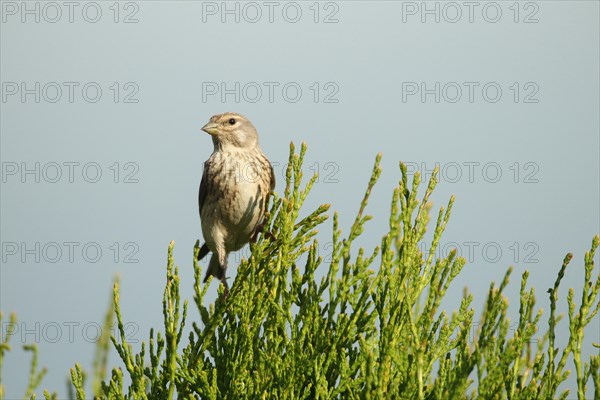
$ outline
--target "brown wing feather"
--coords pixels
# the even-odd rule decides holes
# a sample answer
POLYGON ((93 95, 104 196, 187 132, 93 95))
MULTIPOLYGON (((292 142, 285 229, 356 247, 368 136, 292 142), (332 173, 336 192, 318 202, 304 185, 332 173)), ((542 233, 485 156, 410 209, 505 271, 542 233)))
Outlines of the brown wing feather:
POLYGON ((200 215, 201 215, 205 200, 209 190, 208 185, 207 170, 206 166, 205 166, 199 189, 198 201, 199 211, 200 215))
POLYGON ((271 192, 274 190, 276 183, 275 175, 274 170, 272 164, 268 161, 267 161, 269 165, 270 169, 270 190, 271 192))
MULTIPOLYGON (((205 200, 209 189, 208 186, 208 180, 206 177, 207 173, 205 165, 204 170, 199 189, 198 201, 199 211, 200 217, 201 215, 205 200)), ((203 259, 210 251, 210 250, 205 242, 201 248, 198 254, 197 259, 199 261, 203 259)))

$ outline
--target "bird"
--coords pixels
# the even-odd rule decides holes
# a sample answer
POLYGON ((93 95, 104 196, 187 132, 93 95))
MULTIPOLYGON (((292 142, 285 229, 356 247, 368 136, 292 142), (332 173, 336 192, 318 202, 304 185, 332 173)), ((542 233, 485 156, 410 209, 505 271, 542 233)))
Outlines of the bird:
POLYGON ((198 254, 198 262, 212 251, 204 282, 211 276, 218 278, 224 286, 224 299, 228 296, 229 289, 226 279, 228 256, 230 252, 239 250, 248 243, 256 240, 258 233, 264 230, 264 220, 269 198, 275 187, 275 175, 272 165, 259 146, 258 134, 256 129, 249 119, 237 113, 229 112, 212 116, 207 124, 202 127, 203 131, 211 135, 215 150, 205 162, 199 190, 198 202, 202 234, 205 241, 198 254))

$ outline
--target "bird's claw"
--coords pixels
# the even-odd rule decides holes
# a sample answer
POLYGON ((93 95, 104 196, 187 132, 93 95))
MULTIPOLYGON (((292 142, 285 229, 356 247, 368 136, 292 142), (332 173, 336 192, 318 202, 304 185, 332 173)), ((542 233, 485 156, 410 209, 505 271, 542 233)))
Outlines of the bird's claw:
POLYGON ((273 241, 276 241, 276 237, 272 232, 268 231, 267 231, 263 233, 266 237, 273 241))
POLYGON ((249 242, 252 244, 256 243, 258 236, 259 233, 264 233, 262 234, 271 240, 275 241, 276 239, 275 235, 269 231, 265 229, 265 225, 266 224, 262 223, 258 225, 257 226, 254 232, 251 237, 249 242))
POLYGON ((228 284, 226 280, 228 279, 227 277, 223 277, 221 280, 223 287, 223 300, 226 301, 228 297, 229 293, 229 288, 228 284))

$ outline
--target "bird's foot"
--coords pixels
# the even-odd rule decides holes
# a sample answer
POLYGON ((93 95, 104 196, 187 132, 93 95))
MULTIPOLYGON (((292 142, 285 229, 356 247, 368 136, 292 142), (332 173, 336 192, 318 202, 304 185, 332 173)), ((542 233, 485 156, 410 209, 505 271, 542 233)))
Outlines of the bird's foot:
POLYGON ((229 287, 227 281, 228 278, 227 277, 223 277, 221 280, 221 282, 223 286, 223 300, 226 301, 228 297, 229 293, 229 287))
POLYGON ((229 293, 229 290, 227 286, 224 287, 223 296, 223 300, 226 301, 228 297, 229 293))
POLYGON ((275 235, 271 232, 267 230, 265 230, 265 223, 261 223, 259 224, 258 224, 255 230, 250 239, 250 243, 252 244, 256 243, 258 236, 259 233, 263 233, 263 235, 273 241, 277 240, 276 239, 275 235))

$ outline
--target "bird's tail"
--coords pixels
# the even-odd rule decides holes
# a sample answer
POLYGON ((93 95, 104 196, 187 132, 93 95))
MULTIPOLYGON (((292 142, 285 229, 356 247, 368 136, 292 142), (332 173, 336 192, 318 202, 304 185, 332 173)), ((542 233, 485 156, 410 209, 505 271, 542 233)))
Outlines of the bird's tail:
POLYGON ((211 257, 207 271, 204 280, 205 283, 211 275, 220 280, 223 280, 224 274, 225 269, 220 264, 218 255, 214 252, 211 257))

